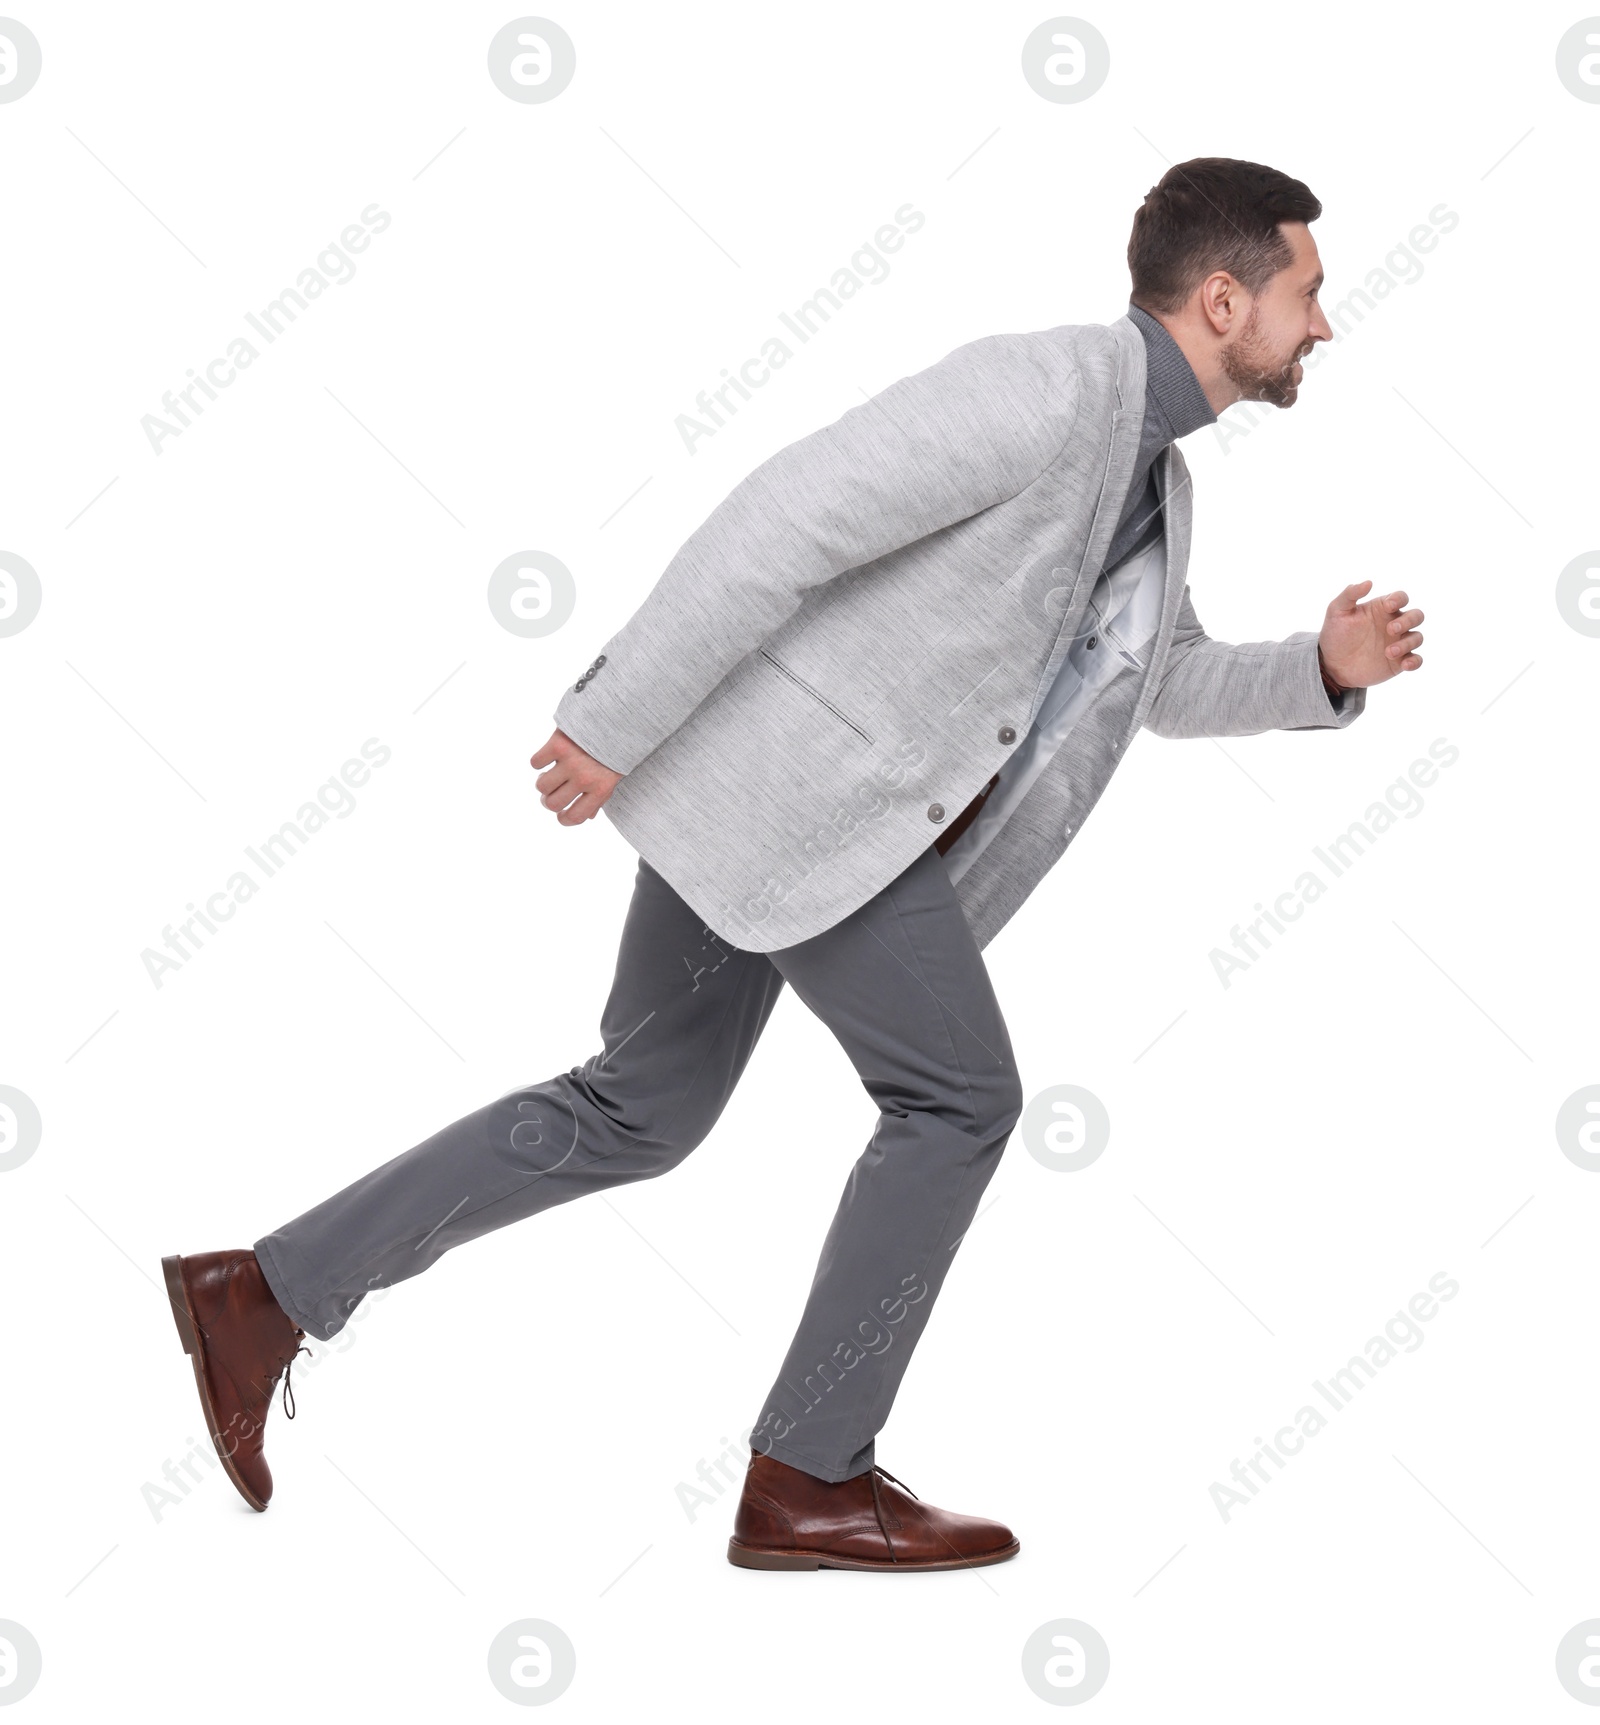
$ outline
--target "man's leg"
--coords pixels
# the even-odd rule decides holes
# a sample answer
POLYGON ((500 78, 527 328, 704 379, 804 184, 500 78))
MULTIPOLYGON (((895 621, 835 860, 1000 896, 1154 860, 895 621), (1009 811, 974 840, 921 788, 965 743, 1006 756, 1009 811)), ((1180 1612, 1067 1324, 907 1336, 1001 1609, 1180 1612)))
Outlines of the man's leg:
POLYGON ((851 917, 808 941, 769 954, 775 968, 838 1038, 881 1112, 871 1139, 849 1176, 794 1340, 751 1437, 752 1450, 828 1482, 847 1481, 873 1468, 875 1440, 960 1242, 1024 1103, 1008 1035, 978 947, 941 857, 931 848, 851 917))
POLYGON ((765 954, 727 947, 650 865, 641 858, 601 1027, 603 1051, 557 1077, 519 1088, 454 1123, 257 1241, 254 1249, 277 1301, 298 1324, 324 1341, 338 1332, 366 1292, 415 1276, 456 1245, 586 1193, 663 1173, 685 1158, 710 1131, 731 1095, 784 984, 765 954))
POLYGON ((280 1376, 286 1392, 292 1360, 306 1330, 325 1341, 339 1332, 365 1293, 418 1274, 452 1246, 585 1193, 666 1172, 709 1133, 737 1082, 784 983, 765 955, 726 948, 656 871, 641 859, 602 1024, 603 1052, 560 1076, 518 1089, 446 1128, 258 1241, 254 1249, 168 1257, 162 1263, 175 1323, 193 1369, 208 1429, 228 1476, 254 1509, 265 1510, 273 1490, 263 1450, 265 1417, 280 1376))

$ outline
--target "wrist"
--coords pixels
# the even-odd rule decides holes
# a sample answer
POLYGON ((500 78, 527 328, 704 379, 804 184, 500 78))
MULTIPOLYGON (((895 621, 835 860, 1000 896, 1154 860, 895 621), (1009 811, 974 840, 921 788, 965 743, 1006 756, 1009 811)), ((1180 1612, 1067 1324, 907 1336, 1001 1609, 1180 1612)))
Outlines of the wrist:
POLYGON ((1337 697, 1345 693, 1345 688, 1330 675, 1319 641, 1317 649, 1317 656, 1319 672, 1323 685, 1330 696, 1337 697))

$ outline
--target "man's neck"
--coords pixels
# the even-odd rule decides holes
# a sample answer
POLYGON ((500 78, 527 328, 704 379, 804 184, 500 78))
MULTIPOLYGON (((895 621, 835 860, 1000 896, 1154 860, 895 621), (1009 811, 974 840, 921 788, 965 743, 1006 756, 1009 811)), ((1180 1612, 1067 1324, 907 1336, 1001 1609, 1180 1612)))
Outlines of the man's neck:
POLYGON ((1182 437, 1216 420, 1217 410, 1188 354, 1166 322, 1130 301, 1128 315, 1143 336, 1147 360, 1147 390, 1154 396, 1175 437, 1182 437))
POLYGON ((1131 309, 1137 309, 1164 329, 1182 353, 1211 408, 1213 415, 1217 415, 1241 399, 1237 384, 1223 370, 1217 344, 1210 330, 1201 328, 1195 320, 1183 314, 1161 314, 1131 305, 1131 309))

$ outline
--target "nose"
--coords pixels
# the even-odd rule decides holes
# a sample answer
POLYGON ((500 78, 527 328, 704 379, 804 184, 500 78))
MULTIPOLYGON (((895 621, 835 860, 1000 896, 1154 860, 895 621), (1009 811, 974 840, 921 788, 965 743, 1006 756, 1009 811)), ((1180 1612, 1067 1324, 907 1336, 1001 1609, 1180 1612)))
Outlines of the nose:
POLYGON ((1331 341, 1332 331, 1320 303, 1314 303, 1309 333, 1314 341, 1331 341))

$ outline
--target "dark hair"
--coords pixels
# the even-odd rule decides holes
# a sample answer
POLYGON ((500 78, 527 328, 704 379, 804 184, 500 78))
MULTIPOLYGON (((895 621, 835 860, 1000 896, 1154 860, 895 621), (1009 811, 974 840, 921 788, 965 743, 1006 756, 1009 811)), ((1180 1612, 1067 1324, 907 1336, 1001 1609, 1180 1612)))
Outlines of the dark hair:
POLYGON ((1321 214, 1322 205, 1303 182, 1261 164, 1224 158, 1199 158, 1170 167, 1135 212, 1127 253, 1134 303, 1151 313, 1178 311, 1206 274, 1225 268, 1253 296, 1290 261, 1291 250, 1278 229, 1279 222, 1311 222, 1321 214))

